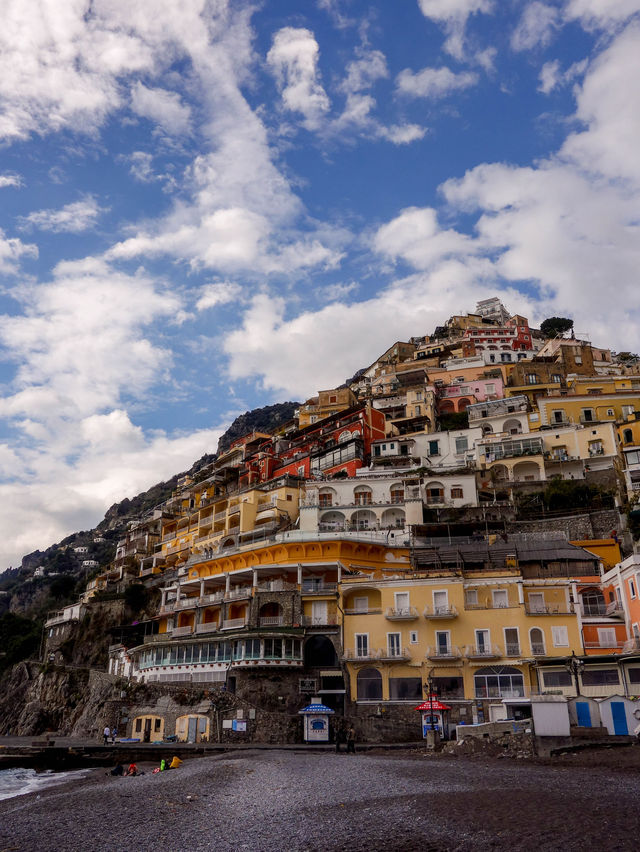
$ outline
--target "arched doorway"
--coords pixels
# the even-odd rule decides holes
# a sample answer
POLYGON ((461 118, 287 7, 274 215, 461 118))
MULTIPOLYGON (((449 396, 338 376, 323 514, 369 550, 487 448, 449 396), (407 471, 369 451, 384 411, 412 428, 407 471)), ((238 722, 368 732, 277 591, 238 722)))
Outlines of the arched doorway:
POLYGON ((493 666, 479 668, 474 676, 475 698, 499 698, 524 697, 524 680, 522 672, 513 666, 493 666))
POLYGON ((338 660, 335 648, 333 644, 329 638, 323 635, 315 635, 308 638, 304 647, 304 665, 309 668, 326 667, 330 668, 338 666, 338 660))

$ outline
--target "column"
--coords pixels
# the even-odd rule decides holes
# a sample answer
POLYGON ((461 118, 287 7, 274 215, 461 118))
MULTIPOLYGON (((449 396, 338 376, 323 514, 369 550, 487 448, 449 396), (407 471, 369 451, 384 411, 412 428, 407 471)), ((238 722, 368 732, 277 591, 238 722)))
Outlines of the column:
POLYGON ((204 590, 205 582, 203 577, 200 581, 200 597, 203 597, 204 595, 204 590))
POLYGON ((230 574, 226 572, 225 579, 225 593, 227 596, 230 592, 230 574))
POLYGON ((297 583, 300 588, 302 584, 302 567, 301 563, 298 563, 297 570, 297 583))
POLYGON ((258 574, 257 569, 254 568, 252 571, 252 584, 253 588, 256 588, 258 584, 258 574))

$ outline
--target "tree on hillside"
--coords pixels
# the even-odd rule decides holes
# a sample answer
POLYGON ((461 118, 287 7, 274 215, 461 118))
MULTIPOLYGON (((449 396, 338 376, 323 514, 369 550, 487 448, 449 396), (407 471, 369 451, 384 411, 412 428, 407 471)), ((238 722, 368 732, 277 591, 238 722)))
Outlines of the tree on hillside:
POLYGON ((546 319, 541 323, 540 330, 545 337, 552 338, 565 333, 573 328, 574 323, 572 319, 560 317, 551 317, 546 319))

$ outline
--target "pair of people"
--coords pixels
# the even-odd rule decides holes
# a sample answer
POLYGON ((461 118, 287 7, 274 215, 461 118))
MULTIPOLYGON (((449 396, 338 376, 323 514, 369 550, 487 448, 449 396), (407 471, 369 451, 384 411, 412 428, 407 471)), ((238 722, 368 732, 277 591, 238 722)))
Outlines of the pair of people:
POLYGON ((114 727, 110 729, 108 725, 103 729, 103 744, 106 746, 108 742, 110 738, 114 745, 115 741, 118 734, 117 728, 114 727))
POLYGON ((133 761, 129 766, 125 773, 123 766, 119 763, 110 771, 109 775, 116 777, 129 776, 134 777, 143 773, 139 772, 136 765, 133 761))

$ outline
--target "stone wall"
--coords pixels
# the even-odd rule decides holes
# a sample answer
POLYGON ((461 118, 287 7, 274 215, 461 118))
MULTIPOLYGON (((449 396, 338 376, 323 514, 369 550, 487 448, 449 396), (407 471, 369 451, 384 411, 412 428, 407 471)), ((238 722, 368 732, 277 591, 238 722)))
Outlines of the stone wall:
POLYGON ((569 540, 576 540, 608 538, 612 530, 621 530, 621 520, 618 511, 614 509, 608 509, 583 514, 544 518, 536 520, 518 521, 513 524, 515 531, 519 533, 561 532, 566 534, 569 540))

